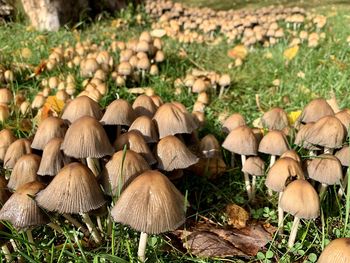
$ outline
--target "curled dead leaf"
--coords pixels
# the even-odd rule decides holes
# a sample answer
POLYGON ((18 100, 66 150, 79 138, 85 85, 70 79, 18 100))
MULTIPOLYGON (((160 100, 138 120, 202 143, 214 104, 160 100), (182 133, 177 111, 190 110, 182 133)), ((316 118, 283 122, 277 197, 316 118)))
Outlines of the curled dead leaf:
POLYGON ((234 227, 235 228, 240 229, 246 227, 246 224, 249 218, 249 213, 243 208, 235 204, 230 204, 226 206, 226 214, 228 218, 228 225, 230 225, 234 227))

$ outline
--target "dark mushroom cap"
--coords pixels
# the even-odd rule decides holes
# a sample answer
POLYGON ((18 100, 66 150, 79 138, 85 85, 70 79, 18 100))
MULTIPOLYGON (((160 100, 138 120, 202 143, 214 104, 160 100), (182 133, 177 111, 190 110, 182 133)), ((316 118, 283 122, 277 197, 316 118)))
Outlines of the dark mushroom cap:
POLYGON ((149 96, 145 95, 141 95, 137 97, 132 105, 132 109, 133 108, 135 113, 137 117, 145 115, 151 118, 153 117, 157 110, 157 106, 155 105, 153 101, 149 96))
POLYGON ((76 158, 86 158, 90 157, 95 158, 99 158, 107 155, 111 155, 114 151, 110 143, 106 133, 101 124, 95 118, 88 116, 83 116, 74 122, 68 129, 64 138, 61 148, 66 155, 76 158))
POLYGON ((321 99, 315 99, 305 106, 301 114, 298 119, 298 122, 304 123, 315 122, 322 118, 323 117, 330 115, 334 115, 334 112, 330 106, 325 99, 319 98, 321 99))
POLYGON ((280 156, 281 155, 290 148, 287 141, 286 137, 283 132, 275 130, 271 130, 264 136, 260 142, 258 151, 264 153, 272 155, 280 156))
POLYGON ((144 138, 147 143, 154 143, 158 142, 159 138, 157 129, 155 125, 155 124, 150 117, 146 116, 141 116, 137 118, 136 118, 129 128, 129 131, 134 130, 136 130, 140 132, 144 138))
POLYGON ((44 184, 34 181, 35 182, 30 182, 23 185, 16 190, 14 194, 9 198, 0 211, 0 220, 5 220, 10 222, 16 229, 20 230, 25 229, 36 226, 45 224, 50 221, 45 214, 38 206, 35 201, 33 197, 41 190, 45 188, 44 184))
POLYGON ((8 200, 11 195, 7 187, 7 183, 8 183, 5 177, 4 176, 0 176, 0 207, 2 207, 4 203, 8 200))
POLYGON ((335 157, 337 157, 343 166, 349 167, 350 161, 350 150, 349 146, 345 146, 340 149, 340 150, 335 153, 335 157))
POLYGON ((282 130, 287 127, 289 126, 288 117, 286 113, 282 108, 277 107, 269 110, 270 111, 265 112, 261 119, 262 124, 264 128, 266 128, 270 130, 282 130))
POLYGON ((311 150, 319 150, 320 148, 316 146, 315 146, 310 143, 306 141, 306 137, 309 130, 314 124, 315 123, 311 122, 300 127, 300 128, 296 135, 294 143, 299 146, 306 149, 311 150))
POLYGON ((97 182, 95 177, 89 168, 79 163, 74 162, 65 166, 53 179, 49 185, 42 191, 37 194, 36 201, 38 202, 39 206, 49 211, 57 212, 62 214, 66 213, 70 214, 74 214, 86 212, 96 209, 102 206, 105 202, 102 192, 97 182))
POLYGON ((246 122, 244 118, 241 114, 237 113, 234 113, 225 120, 223 124, 223 130, 225 133, 229 133, 234 129, 240 126, 245 126, 246 124, 246 122))
POLYGON ((111 211, 111 215, 115 221, 129 226, 138 231, 150 234, 157 234, 173 230, 180 226, 185 220, 185 198, 170 181, 168 178, 158 171, 152 171, 150 170, 143 173, 133 180, 129 186, 124 191, 111 211))
POLYGON ((319 182, 329 185, 337 184, 341 182, 340 181, 342 177, 342 167, 340 162, 337 157, 334 156, 330 154, 322 154, 316 157, 309 163, 308 164, 307 168, 308 174, 310 178, 319 182))
POLYGON ((290 183, 286 188, 283 193, 280 201, 280 205, 283 211, 287 212, 299 218, 309 219, 313 219, 318 217, 320 212, 320 202, 319 197, 317 193, 310 183, 305 180, 301 179, 300 180, 296 180, 290 183))
POLYGON ((320 256, 317 262, 320 263, 346 263, 350 262, 350 238, 344 237, 346 238, 342 238, 336 239, 330 242, 326 247, 320 256))
POLYGON ((260 157, 256 156, 252 156, 247 159, 242 168, 242 172, 243 172, 247 173, 253 176, 263 176, 265 171, 265 164, 263 160, 260 157))
POLYGON ((215 136, 212 134, 207 134, 207 135, 203 137, 200 141, 199 146, 199 150, 203 157, 208 158, 217 158, 221 157, 221 148, 219 143, 215 136))
POLYGON ((246 126, 239 126, 230 132, 228 136, 226 138, 222 145, 222 147, 230 151, 231 152, 242 155, 257 155, 258 143, 256 138, 253 132, 252 133, 252 129, 246 126))
POLYGON ((4 168, 9 169, 13 169, 14 166, 18 159, 22 156, 26 154, 31 153, 31 146, 30 148, 31 143, 28 139, 22 138, 23 139, 18 139, 12 143, 10 145, 7 150, 5 154, 4 161, 4 168))
POLYGON ((4 129, 0 131, 0 161, 4 161, 4 159, 6 152, 8 148, 16 139, 16 137, 15 137, 10 129, 4 129))
POLYGON ((103 125, 121 125, 130 126, 135 119, 136 119, 136 115, 133 109, 129 103, 126 100, 122 99, 117 99, 108 105, 105 113, 100 121, 103 125))

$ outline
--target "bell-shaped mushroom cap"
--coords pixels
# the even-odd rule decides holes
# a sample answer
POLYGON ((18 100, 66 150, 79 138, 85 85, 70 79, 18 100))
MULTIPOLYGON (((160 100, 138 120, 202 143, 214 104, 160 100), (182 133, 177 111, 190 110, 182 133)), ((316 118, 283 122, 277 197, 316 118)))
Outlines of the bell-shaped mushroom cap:
POLYGON ((320 207, 320 202, 319 197, 317 193, 310 183, 305 180, 301 179, 300 180, 296 180, 290 183, 286 188, 283 193, 280 201, 280 205, 283 211, 287 212, 299 218, 309 219, 313 219, 319 217, 320 207))
POLYGON ((300 165, 301 163, 301 159, 297 152, 294 150, 288 150, 286 151, 279 157, 282 158, 288 157, 293 159, 299 163, 300 165))
POLYGON ((308 163, 307 169, 309 177, 314 180, 327 185, 339 184, 341 179, 342 179, 342 167, 340 162, 337 157, 334 156, 330 154, 322 154, 313 159, 312 160, 312 161, 308 163))
POLYGON ((350 127, 350 115, 348 111, 347 110, 343 110, 341 111, 336 113, 335 116, 343 125, 346 131, 348 131, 350 127))
POLYGON ((269 110, 270 111, 265 112, 261 119, 262 124, 264 128, 266 128, 270 130, 282 130, 289 125, 287 113, 281 108, 277 107, 269 110))
POLYGON ((131 106, 126 100, 122 99, 117 99, 108 105, 106 110, 100 122, 104 125, 121 125, 130 126, 135 119, 136 118, 136 114, 131 106))
POLYGON ((68 129, 64 138, 61 148, 66 155, 76 158, 86 158, 90 157, 95 158, 99 158, 107 155, 111 155, 114 151, 110 143, 106 133, 101 124, 95 118, 88 116, 83 116, 74 122, 68 129))
POLYGON ((12 194, 8 191, 7 184, 8 183, 5 177, 4 176, 0 176, 0 207, 2 207, 4 203, 8 200, 11 195, 12 194))
POLYGON ((201 79, 199 78, 195 80, 193 85, 192 88, 192 92, 194 93, 198 93, 205 92, 207 90, 207 86, 205 82, 201 79))
POLYGON ((60 171, 53 179, 49 185, 42 191, 37 194, 36 201, 38 202, 39 206, 49 211, 56 211, 61 214, 65 213, 72 214, 86 212, 96 209, 102 206, 105 202, 102 192, 93 174, 90 169, 82 164, 74 162, 67 165, 63 168, 60 171))
POLYGON ((166 103, 159 107, 153 118, 157 125, 160 139, 165 137, 169 135, 172 135, 184 133, 190 133, 194 131, 197 127, 197 126, 192 116, 185 110, 187 109, 182 109, 177 105, 173 103, 166 103))
POLYGON ((0 161, 4 161, 4 159, 6 152, 8 148, 16 139, 16 137, 15 137, 10 129, 4 129, 0 131, 0 161))
POLYGON ((258 143, 256 138, 254 134, 251 129, 247 126, 239 126, 230 132, 228 136, 226 138, 222 145, 222 147, 230 151, 231 152, 242 155, 257 155, 258 143))
POLYGON ((253 176, 263 176, 264 174, 265 168, 265 164, 263 160, 260 157, 256 156, 252 156, 247 159, 242 168, 242 172, 247 173, 253 176))
POLYGON ((153 155, 145 140, 140 132, 136 130, 134 130, 123 134, 118 137, 114 143, 114 147, 115 147, 117 151, 123 150, 125 145, 126 145, 127 149, 129 149, 139 154, 151 165, 157 162, 153 155))
POLYGON ((325 116, 317 121, 315 124, 310 127, 306 133, 305 138, 306 141, 315 145, 319 145, 325 147, 334 149, 335 148, 341 148, 342 144, 345 139, 346 133, 344 128, 341 122, 336 118, 332 116, 325 116))
POLYGON ((237 113, 234 113, 225 120, 223 124, 223 128, 222 128, 225 133, 229 133, 236 128, 240 126, 245 126, 246 124, 246 122, 244 118, 241 114, 237 113))
POLYGON ((284 191, 288 179, 295 178, 300 179, 304 179, 304 174, 301 166, 298 162, 291 158, 287 157, 283 158, 278 159, 270 169, 268 173, 265 181, 265 185, 270 189, 277 192, 281 192, 284 191))
POLYGON ((221 148, 219 143, 215 136, 212 134, 208 134, 200 140, 199 146, 199 150, 203 157, 208 158, 217 158, 221 157, 221 148))
POLYGON ((350 262, 350 238, 344 237, 346 238, 342 238, 336 239, 334 240, 329 243, 321 254, 317 262, 320 263, 346 263, 350 262))
POLYGON ((345 146, 340 149, 340 150, 335 153, 335 157, 337 157, 343 166, 349 167, 350 161, 350 150, 349 146, 345 146))
POLYGON ((153 101, 149 96, 145 95, 141 95, 137 97, 132 105, 132 109, 133 108, 135 113, 137 117, 145 115, 151 118, 153 117, 157 110, 157 108, 153 101))
POLYGON ((327 102, 325 99, 315 99, 305 106, 301 114, 298 119, 298 122, 304 123, 315 122, 324 117, 330 115, 334 115, 334 112, 331 107, 327 102))
POLYGON ((271 130, 264 136, 260 142, 258 151, 264 153, 272 155, 280 156, 281 155, 286 151, 290 149, 285 135, 283 132, 275 130, 271 130))
POLYGON ((124 191, 111 211, 111 215, 115 221, 129 226, 138 231, 150 234, 157 234, 173 230, 180 226, 185 220, 185 198, 176 188, 165 175, 157 171, 153 171, 149 170, 136 177, 124 191))
POLYGON ((147 143, 154 143, 158 142, 159 138, 156 126, 155 125, 151 118, 147 116, 141 116, 137 118, 136 118, 129 128, 129 131, 134 130, 136 130, 140 132, 144 138, 147 143))
POLYGON ((33 154, 26 154, 19 158, 14 167, 11 173, 10 179, 8 183, 8 188, 12 190, 15 190, 22 185, 29 182, 36 181, 37 179, 37 172, 39 168, 41 158, 37 155, 33 154))
POLYGON ((23 139, 18 139, 12 143, 11 143, 6 152, 4 159, 4 168, 9 169, 13 169, 18 159, 25 154, 31 153, 31 146, 30 148, 31 143, 28 139, 22 138, 23 139))
POLYGON ((10 222, 15 228, 20 230, 29 228, 31 227, 45 224, 49 222, 49 220, 45 214, 38 206, 33 198, 39 191, 45 188, 44 184, 34 181, 25 184, 18 188, 14 194, 9 198, 0 211, 0 220, 5 220, 10 222))
POLYGON ((171 171, 175 169, 184 169, 198 162, 199 159, 192 153, 190 151, 177 137, 171 135, 161 139, 158 143, 156 147, 156 157, 158 161, 158 168, 167 171, 171 171))
POLYGON ((305 140, 308 132, 309 130, 314 124, 315 123, 311 122, 300 127, 299 131, 297 132, 294 143, 299 146, 306 149, 311 150, 319 150, 319 147, 313 145, 305 140))
POLYGON ((111 159, 106 163, 105 168, 103 172, 103 186, 107 194, 114 195, 120 191, 124 190, 135 177, 145 171, 150 169, 148 164, 141 155, 131 150, 119 151, 113 155, 111 159))
POLYGON ((150 96, 150 97, 156 106, 157 108, 161 106, 162 104, 163 106, 163 102, 160 96, 156 95, 154 95, 150 96))
POLYGON ((37 173, 39 175, 45 176, 43 175, 55 176, 64 166, 70 162, 70 158, 64 155, 64 154, 61 150, 61 145, 64 139, 60 138, 53 138, 48 142, 43 151, 43 153, 39 168, 39 169, 37 173))
POLYGON ((73 100, 68 103, 65 108, 62 115, 62 119, 67 120, 71 123, 75 122, 78 119, 83 116, 90 116, 98 120, 102 119, 102 112, 98 103, 86 96, 79 96, 73 100))
POLYGON ((40 150, 43 150, 50 139, 54 138, 64 138, 64 136, 68 127, 67 126, 65 122, 61 119, 57 117, 48 117, 41 122, 35 134, 33 141, 31 145, 32 148, 40 150))

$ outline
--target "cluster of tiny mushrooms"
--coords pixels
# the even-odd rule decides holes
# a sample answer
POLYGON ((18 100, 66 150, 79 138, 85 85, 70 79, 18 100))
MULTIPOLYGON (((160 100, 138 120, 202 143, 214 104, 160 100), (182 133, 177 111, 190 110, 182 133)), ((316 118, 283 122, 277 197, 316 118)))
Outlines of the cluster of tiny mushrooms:
MULTIPOLYGON (((219 142, 212 133, 198 139, 198 129, 205 124, 204 108, 210 101, 208 96, 222 96, 224 88, 230 85, 230 75, 194 70, 182 79, 177 79, 174 84, 176 92, 181 92, 181 87, 198 94, 198 99, 191 114, 184 105, 175 101, 166 103, 150 88, 131 103, 119 97, 102 110, 98 102, 109 91, 106 81, 110 76, 118 87, 134 85, 151 75, 159 74, 158 63, 162 63, 165 59, 160 38, 164 34, 157 28, 153 34, 145 31, 137 38, 127 42, 115 41, 105 50, 100 46, 89 41, 79 42, 73 47, 58 47, 53 49, 45 64, 45 70, 49 71, 64 63, 70 68, 78 68, 78 74, 85 79, 79 95, 74 74, 41 79, 42 89, 30 103, 22 93, 15 94, 7 87, 0 89, 0 120, 6 128, 7 119, 19 114, 24 118, 35 111, 39 114, 49 95, 54 93, 57 99, 64 102, 65 106, 61 115, 53 111, 44 119, 40 119, 33 137, 17 138, 10 128, 0 130, 0 161, 7 176, 0 176, 0 195, 1 201, 0 219, 8 221, 18 230, 25 231, 31 244, 36 243, 30 229, 44 224, 63 234, 58 218, 62 216, 86 235, 90 234, 96 244, 103 242, 102 236, 111 236, 112 221, 127 225, 141 233, 138 254, 141 261, 146 261, 145 251, 148 234, 158 234, 176 229, 185 222, 186 199, 170 181, 181 178, 184 172, 206 174, 212 180, 227 169, 219 142), (111 52, 119 52, 119 63, 115 63, 111 52), (75 214, 80 214, 88 229, 80 223, 75 214)), ((234 167, 239 154, 241 159, 245 185, 249 201, 254 201, 257 177, 266 175, 265 183, 271 196, 278 191, 278 218, 279 232, 283 231, 284 212, 293 214, 294 220, 287 246, 293 247, 300 219, 313 219, 319 217, 320 205, 328 185, 339 185, 339 198, 343 196, 348 181, 346 172, 350 159, 349 147, 346 143, 350 121, 350 110, 346 109, 337 112, 323 99, 315 99, 306 105, 295 124, 290 125, 287 114, 283 109, 275 107, 265 112, 261 118, 262 129, 249 127, 241 114, 235 113, 224 120, 222 127, 223 132, 228 134, 222 145, 232 155, 230 167, 234 167), (264 159, 270 155, 270 163, 266 169, 264 159)), ((199 41, 201 37, 185 33, 200 28, 208 38, 217 28, 232 41, 239 37, 243 43, 253 45, 252 36, 248 37, 250 30, 256 40, 277 38, 283 31, 275 22, 282 20, 296 27, 305 21, 305 16, 319 28, 323 28, 325 17, 307 14, 302 8, 265 8, 248 12, 224 11, 216 12, 209 9, 187 8, 178 3, 159 1, 146 1, 146 8, 151 15, 160 18, 152 26, 163 28, 167 36, 199 41)), ((350 260, 350 241, 346 238, 333 241, 324 251, 319 262, 330 262, 325 258, 330 256, 335 261, 340 258, 350 260)), ((0 75, 0 80, 10 86, 16 77, 11 70, 3 70, 0 75)), ((1 246, 7 259, 12 259, 6 242, 1 246)), ((12 247, 16 249, 16 242, 11 240, 12 247)))

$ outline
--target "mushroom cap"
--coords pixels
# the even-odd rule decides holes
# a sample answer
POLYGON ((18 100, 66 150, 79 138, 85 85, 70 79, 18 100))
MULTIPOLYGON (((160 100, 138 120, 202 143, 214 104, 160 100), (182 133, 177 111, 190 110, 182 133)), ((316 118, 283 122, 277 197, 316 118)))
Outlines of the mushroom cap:
POLYGON ((350 262, 350 238, 346 237, 344 238, 339 238, 332 241, 328 244, 321 254, 317 262, 320 263, 330 263, 328 262, 337 263, 346 263, 350 262))
POLYGON ((120 75, 127 76, 131 74, 132 72, 132 65, 127 61, 122 61, 118 66, 118 72, 120 75))
POLYGON ((231 152, 242 155, 257 155, 258 143, 256 138, 253 132, 252 133, 252 129, 247 126, 239 126, 230 132, 228 136, 226 138, 222 145, 222 147, 230 151, 231 152))
POLYGON ((200 78, 199 78, 195 80, 192 87, 192 92, 194 93, 198 93, 205 92, 207 90, 207 86, 205 82, 200 78))
POLYGON ((157 171, 153 171, 149 170, 136 177, 124 191, 111 211, 114 221, 128 225, 138 231, 150 234, 157 234, 173 230, 180 226, 185 220, 185 198, 176 188, 165 175, 157 171))
POLYGON ((301 114, 298 119, 298 122, 307 123, 311 122, 315 122, 324 117, 328 115, 334 115, 334 112, 330 106, 325 99, 319 98, 320 99, 315 99, 313 100, 305 106, 301 114))
POLYGON ((264 128, 266 128, 270 130, 282 130, 287 127, 289 126, 289 124, 288 117, 286 113, 282 108, 277 107, 269 110, 270 111, 265 112, 261 119, 262 124, 264 128))
POLYGON ((229 86, 231 84, 231 80, 229 75, 227 74, 222 74, 224 75, 220 75, 222 76, 220 77, 218 82, 220 86, 229 86))
POLYGON ((248 158, 247 159, 242 168, 242 172, 247 173, 253 176, 263 176, 265 171, 265 164, 263 160, 260 157, 256 156, 252 156, 248 158))
POLYGON ((105 168, 103 172, 103 185, 105 190, 107 194, 116 195, 120 189, 121 192, 127 187, 134 178, 143 172, 150 169, 148 164, 141 155, 131 150, 119 151, 114 154, 110 160, 106 163, 105 168))
POLYGON ((286 151, 290 149, 285 135, 282 131, 272 130, 271 130, 264 136, 260 142, 258 151, 264 153, 272 155, 280 156, 281 155, 286 151))
POLYGON ((150 117, 146 116, 141 116, 137 118, 136 118, 129 128, 129 131, 134 130, 136 130, 140 132, 144 138, 147 143, 154 143, 158 142, 159 138, 157 129, 155 125, 155 124, 150 117))
POLYGON ((106 133, 101 124, 95 118, 88 116, 83 116, 74 122, 68 129, 64 138, 61 148, 66 155, 76 158, 86 158, 90 157, 95 158, 99 158, 107 155, 111 155, 114 151, 110 143, 106 133))
POLYGON ((40 150, 43 150, 50 139, 54 138, 64 138, 64 136, 68 127, 65 122, 61 119, 57 117, 48 117, 41 122, 35 134, 33 141, 31 145, 32 148, 40 150))
POLYGON ((151 118, 153 117, 157 110, 157 106, 155 105, 153 101, 149 96, 145 95, 141 95, 137 97, 132 105, 132 109, 133 108, 135 113, 137 117, 145 115, 151 118))
POLYGON ((265 185, 270 189, 277 192, 283 192, 286 186, 287 181, 291 178, 304 179, 304 174, 301 166, 300 163, 291 158, 287 157, 283 158, 278 159, 270 169, 268 173, 265 181, 265 185))
POLYGON ((288 150, 284 152, 280 157, 281 158, 288 157, 293 159, 299 163, 301 164, 302 163, 301 160, 300 156, 298 154, 295 150, 288 150))
POLYGON ((219 143, 215 136, 212 134, 207 134, 207 135, 203 137, 200 141, 199 146, 199 150, 203 156, 203 157, 208 158, 217 158, 221 157, 221 148, 219 143))
POLYGON ((102 192, 97 182, 95 177, 89 168, 79 163, 75 162, 67 165, 63 168, 60 171, 53 179, 49 185, 37 195, 36 200, 39 206, 49 211, 56 211, 62 214, 66 213, 71 214, 87 212, 101 207, 105 202, 102 192))
POLYGON ((8 148, 16 139, 16 137, 15 137, 10 129, 4 129, 0 131, 0 161, 4 161, 4 159, 6 152, 8 148))
POLYGON ((347 110, 343 110, 341 111, 336 113, 335 116, 343 125, 345 129, 345 131, 348 131, 350 127, 350 115, 348 111, 347 110))
POLYGON ((313 219, 318 217, 320 212, 320 202, 319 197, 317 193, 310 183, 305 180, 301 179, 300 180, 296 180, 292 182, 288 185, 284 191, 280 200, 280 205, 283 211, 287 212, 299 218, 309 219, 313 219))
POLYGON ((222 131, 226 133, 230 133, 233 130, 240 126, 245 126, 246 124, 246 123, 243 116, 241 114, 237 113, 233 113, 232 115, 225 120, 223 125, 222 126, 222 131))
POLYGON ((199 159, 180 141, 177 137, 171 135, 161 139, 158 143, 156 147, 156 157, 158 161, 158 168, 167 171, 171 171, 175 169, 184 169, 198 162, 199 159))
POLYGON ((35 226, 46 224, 49 220, 45 214, 38 206, 33 198, 39 191, 45 188, 44 184, 34 181, 25 184, 18 188, 7 201, 4 205, 0 211, 0 220, 5 220, 10 222, 16 229, 20 230, 29 228, 35 226))
POLYGON ((39 168, 37 174, 43 176, 47 175, 51 176, 55 176, 64 166, 70 162, 70 158, 65 155, 61 149, 61 145, 64 139, 60 138, 52 138, 46 145, 43 151, 42 157, 39 168))
POLYGON ((130 126, 135 119, 136 119, 136 115, 133 109, 130 104, 126 100, 122 99, 117 99, 108 105, 106 110, 101 120, 99 121, 104 125, 121 125, 130 126))
POLYGON ((350 161, 350 150, 349 146, 345 146, 340 149, 340 150, 335 153, 335 157, 337 157, 343 166, 349 167, 350 161))
POLYGON ((8 183, 8 188, 12 190, 15 190, 22 185, 29 182, 36 181, 37 179, 37 172, 39 168, 41 157, 37 155, 33 154, 26 154, 19 158, 14 167, 11 173, 10 179, 8 183))
POLYGON ((99 121, 102 117, 102 112, 98 103, 86 96, 80 96, 70 101, 63 110, 62 119, 67 120, 71 123, 75 122, 78 119, 83 116, 89 116, 93 117, 99 121))
POLYGON ((322 154, 318 156, 317 157, 317 158, 312 159, 308 164, 307 169, 309 177, 314 180, 328 185, 339 184, 341 179, 342 179, 342 167, 340 162, 337 157, 334 156, 330 154, 322 154))
POLYGON ((315 123, 311 122, 300 127, 295 137, 294 144, 295 144, 303 148, 310 150, 319 150, 319 147, 315 146, 310 143, 306 141, 306 137, 309 130, 314 124, 315 123))
POLYGON ((336 117, 332 116, 325 116, 320 119, 308 129, 305 135, 305 139, 306 141, 315 145, 318 145, 329 148, 340 148, 345 140, 346 133, 344 128, 342 124, 336 117))
POLYGON ((0 176, 0 207, 2 207, 4 203, 8 200, 11 195, 11 194, 7 187, 7 183, 8 183, 5 177, 4 176, 0 176))
POLYGON ((26 154, 31 153, 31 149, 30 147, 31 143, 28 139, 22 138, 23 139, 18 139, 12 143, 10 145, 7 150, 5 154, 4 161, 4 165, 3 165, 5 169, 13 169, 15 165, 15 164, 20 157, 26 154))
POLYGON ((197 127, 197 126, 192 116, 185 109, 181 109, 177 104, 171 103, 166 103, 159 107, 155 114, 153 118, 157 125, 159 133, 159 139, 163 138, 169 135, 172 135, 184 133, 190 133, 194 131, 197 127))

